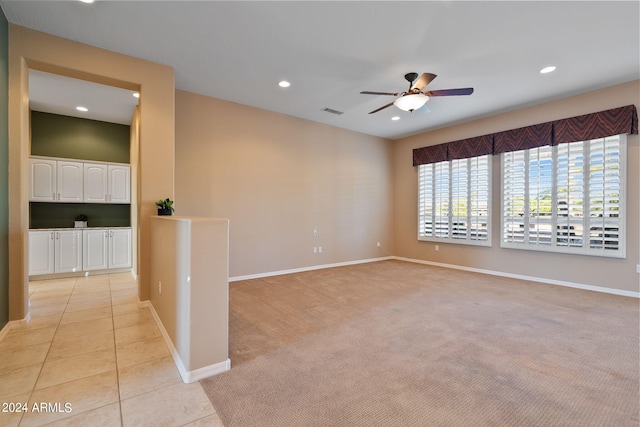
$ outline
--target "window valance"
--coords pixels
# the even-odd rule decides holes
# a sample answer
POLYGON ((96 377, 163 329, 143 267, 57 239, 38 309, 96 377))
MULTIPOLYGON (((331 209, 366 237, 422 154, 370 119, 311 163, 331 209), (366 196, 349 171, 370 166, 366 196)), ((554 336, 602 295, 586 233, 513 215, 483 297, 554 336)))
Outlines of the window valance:
POLYGON ((496 154, 570 142, 583 141, 622 134, 638 134, 638 117, 635 105, 626 106, 590 114, 548 122, 467 139, 415 149, 413 151, 413 166, 457 159, 475 157, 490 154, 496 154))
POLYGON ((481 156, 493 153, 493 148, 494 140, 493 135, 485 135, 483 136, 470 138, 462 140, 451 142, 447 144, 448 157, 447 160, 461 159, 481 156))
POLYGON ((622 134, 638 134, 638 118, 635 105, 631 105, 585 115, 564 119, 553 122, 554 134, 554 145, 565 143, 589 140, 622 134))
POLYGON ((493 153, 493 135, 485 135, 483 136, 470 138, 442 144, 415 149, 413 151, 413 165, 416 166, 423 164, 438 163, 436 162, 475 157, 493 153))
POLYGON ((494 134, 494 149, 493 154, 500 154, 506 152, 524 150, 543 146, 552 145, 553 141, 553 127, 552 122, 549 122, 501 132, 494 134))
POLYGON ((437 163, 448 160, 447 157, 447 144, 439 144, 437 145, 431 146, 415 149, 413 151, 413 166, 417 166, 423 164, 437 163))

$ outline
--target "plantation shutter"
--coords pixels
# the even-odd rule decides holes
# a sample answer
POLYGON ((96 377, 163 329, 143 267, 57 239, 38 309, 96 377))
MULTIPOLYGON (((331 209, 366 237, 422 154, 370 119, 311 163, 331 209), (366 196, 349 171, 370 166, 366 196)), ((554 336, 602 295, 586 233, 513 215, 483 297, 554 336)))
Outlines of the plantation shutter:
POLYGON ((593 249, 618 250, 620 245, 621 229, 620 219, 621 213, 621 196, 620 143, 619 136, 591 140, 589 158, 588 191, 585 195, 585 201, 588 205, 588 211, 589 247, 593 249))
POLYGON ((419 170, 419 202, 418 229, 419 237, 434 237, 434 205, 433 201, 434 183, 434 164, 423 164, 418 166, 419 170))
POLYGON ((580 142, 569 144, 562 144, 557 147, 557 162, 556 179, 557 183, 556 196, 556 205, 557 229, 556 244, 560 247, 583 247, 584 237, 584 200, 585 154, 587 144, 580 142))
POLYGON ((487 241, 489 236, 489 231, 488 227, 489 221, 488 217, 490 201, 490 183, 489 168, 490 156, 482 156, 469 159, 470 166, 469 183, 469 220, 470 222, 469 239, 483 241, 487 241))
POLYGON ((508 243, 525 244, 525 221, 528 211, 525 207, 525 200, 527 193, 527 188, 525 162, 526 151, 522 150, 502 153, 502 162, 503 192, 503 242, 508 243))

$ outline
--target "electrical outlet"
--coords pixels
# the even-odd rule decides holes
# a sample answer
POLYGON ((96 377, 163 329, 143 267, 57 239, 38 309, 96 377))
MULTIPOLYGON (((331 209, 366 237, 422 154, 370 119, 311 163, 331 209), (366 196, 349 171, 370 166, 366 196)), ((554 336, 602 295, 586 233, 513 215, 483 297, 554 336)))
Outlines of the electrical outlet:
POLYGON ((313 248, 313 252, 314 254, 318 253, 318 248, 314 246, 313 248))
POLYGON ((439 251, 439 245, 435 245, 435 251, 439 251))
POLYGON ((640 274, 640 264, 637 264, 636 272, 639 274, 640 274))
POLYGON ((378 240, 377 245, 378 248, 382 246, 380 240, 379 242, 378 240))
POLYGON ((158 283, 158 292, 160 296, 162 293, 162 284, 160 280, 158 283))
POLYGON ((322 246, 318 247, 318 253, 322 253, 323 252, 323 248, 321 247, 322 246))
POLYGON ((315 229, 313 231, 313 236, 316 237, 318 236, 318 231, 319 230, 315 229))

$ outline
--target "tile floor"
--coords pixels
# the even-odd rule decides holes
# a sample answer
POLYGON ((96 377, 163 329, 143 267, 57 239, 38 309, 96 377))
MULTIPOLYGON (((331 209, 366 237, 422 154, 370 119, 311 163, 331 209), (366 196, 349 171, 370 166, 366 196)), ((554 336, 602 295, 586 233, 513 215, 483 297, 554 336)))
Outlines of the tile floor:
POLYGON ((31 322, 12 328, 0 343, 0 426, 223 426, 199 382, 184 385, 159 330, 148 308, 141 307, 137 298, 137 283, 129 273, 30 282, 31 322), (26 412, 18 412, 17 408, 26 408, 26 412))

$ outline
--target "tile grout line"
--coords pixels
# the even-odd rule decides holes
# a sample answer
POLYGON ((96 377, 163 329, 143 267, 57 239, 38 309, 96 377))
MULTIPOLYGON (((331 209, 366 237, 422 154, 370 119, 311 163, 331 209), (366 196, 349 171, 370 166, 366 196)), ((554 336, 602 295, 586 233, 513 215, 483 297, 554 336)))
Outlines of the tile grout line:
MULTIPOLYGON (((44 358, 40 365, 40 369, 37 376, 29 395, 27 402, 31 402, 32 398, 41 375, 46 361, 52 346, 54 338, 57 333, 63 318, 65 312, 76 285, 77 279, 74 279, 73 285, 66 302, 65 307, 61 314, 60 318, 56 324, 54 333, 50 340, 48 349, 44 358)), ((24 416, 26 412, 22 413, 19 421, 18 422, 18 427, 22 424, 24 416)), ((31 301, 32 295, 30 292, 29 297, 29 310, 31 310, 31 301)), ((34 321, 33 317, 29 320, 34 321)), ((34 294, 38 291, 34 291, 33 294, 34 294)), ((29 285, 30 289, 31 287, 30 283, 29 285)))
POLYGON ((111 315, 111 319, 113 331, 114 353, 116 373, 116 383, 118 391, 118 404, 120 419, 120 426, 124 426, 124 420, 122 410, 122 397, 120 383, 120 375, 118 363, 118 352, 117 347, 116 332, 115 317, 113 309, 113 296, 112 289, 111 276, 109 276, 109 291, 110 299, 111 315))

